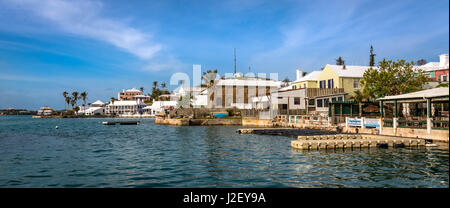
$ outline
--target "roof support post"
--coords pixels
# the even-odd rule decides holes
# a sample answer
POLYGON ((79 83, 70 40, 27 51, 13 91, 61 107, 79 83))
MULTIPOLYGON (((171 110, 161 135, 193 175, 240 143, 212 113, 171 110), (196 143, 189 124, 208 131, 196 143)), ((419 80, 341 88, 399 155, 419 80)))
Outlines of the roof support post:
POLYGON ((384 116, 384 111, 383 102, 381 99, 380 104, 380 117, 383 118, 384 116))
POLYGON ((431 105, 432 105, 431 100, 431 98, 427 98, 427 133, 430 134, 431 134, 432 124, 431 105))

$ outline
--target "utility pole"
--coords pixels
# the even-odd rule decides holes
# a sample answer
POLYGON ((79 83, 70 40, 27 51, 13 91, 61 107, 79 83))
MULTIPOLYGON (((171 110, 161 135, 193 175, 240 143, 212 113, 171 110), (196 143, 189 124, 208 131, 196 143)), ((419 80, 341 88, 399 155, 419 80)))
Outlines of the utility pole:
POLYGON ((234 48, 234 74, 236 74, 236 48, 234 48))

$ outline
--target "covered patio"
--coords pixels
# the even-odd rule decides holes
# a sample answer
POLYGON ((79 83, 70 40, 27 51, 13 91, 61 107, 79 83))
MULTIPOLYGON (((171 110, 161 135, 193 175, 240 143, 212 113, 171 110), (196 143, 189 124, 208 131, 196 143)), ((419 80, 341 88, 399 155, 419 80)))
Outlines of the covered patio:
POLYGON ((382 117, 383 123, 382 127, 393 128, 395 134, 399 128, 426 129, 427 133, 430 134, 432 130, 444 130, 448 131, 449 127, 449 87, 443 87, 441 88, 435 88, 416 92, 393 96, 388 96, 378 99, 380 103, 380 116, 382 117))

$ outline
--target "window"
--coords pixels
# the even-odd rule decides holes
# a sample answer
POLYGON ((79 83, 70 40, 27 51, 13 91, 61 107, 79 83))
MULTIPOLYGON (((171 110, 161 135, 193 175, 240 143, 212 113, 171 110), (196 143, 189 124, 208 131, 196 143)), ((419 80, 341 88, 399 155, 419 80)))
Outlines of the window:
POLYGON ((315 105, 315 100, 313 99, 309 99, 308 101, 308 105, 313 106, 315 105))
POLYGON ((343 101, 343 97, 341 95, 339 98, 338 96, 338 101, 343 101))
POLYGON ((334 88, 334 80, 333 79, 329 79, 328 82, 328 88, 334 88))
POLYGON ((323 80, 319 82, 320 86, 320 88, 326 88, 326 80, 323 80))
POLYGON ((332 100, 332 102, 335 102, 336 101, 336 97, 333 97, 332 100))
POLYGON ((300 97, 294 97, 294 105, 300 105, 300 97))
POLYGON ((294 84, 292 88, 295 89, 298 87, 295 85, 294 84))
POLYGON ((359 89, 360 87, 360 79, 354 79, 354 81, 353 85, 354 89, 359 89))
POLYGON ((321 99, 317 99, 317 107, 323 107, 323 103, 322 105, 323 100, 321 99))
POLYGON ((328 107, 329 103, 329 98, 325 98, 327 99, 324 99, 324 107, 328 107))
POLYGON ((441 75, 440 78, 439 82, 440 81, 444 81, 444 82, 448 81, 448 74, 444 74, 446 75, 441 75))

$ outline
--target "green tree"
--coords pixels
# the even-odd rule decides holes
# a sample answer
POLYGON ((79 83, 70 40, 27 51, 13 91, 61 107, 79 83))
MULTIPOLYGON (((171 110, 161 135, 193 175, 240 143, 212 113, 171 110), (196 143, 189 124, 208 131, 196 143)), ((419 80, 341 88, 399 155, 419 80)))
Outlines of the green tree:
POLYGON ((337 60, 336 58, 336 65, 345 65, 345 61, 343 60, 341 56, 339 56, 337 60))
POLYGON ((158 87, 158 83, 159 82, 155 81, 153 83, 153 90, 157 88, 158 87))
POLYGON ((140 90, 143 94, 144 90, 144 87, 140 87, 140 90))
POLYGON ((427 83, 427 78, 423 70, 419 69, 413 69, 414 64, 413 60, 409 63, 402 59, 397 61, 393 61, 384 59, 380 63, 379 61, 378 68, 369 68, 364 74, 361 84, 363 87, 363 93, 369 97, 374 99, 386 96, 403 94, 417 91, 422 90, 422 86, 427 83))
POLYGON ((291 82, 287 76, 283 81, 283 82, 286 86, 291 82))
POLYGON ((165 89, 166 87, 166 83, 164 81, 160 84, 162 89, 165 89))
POLYGON ((417 65, 420 66, 424 65, 428 62, 424 59, 421 59, 417 61, 417 65))
POLYGON ((373 54, 373 47, 371 44, 370 51, 370 59, 369 66, 374 66, 375 64, 375 58, 376 54, 373 54))

